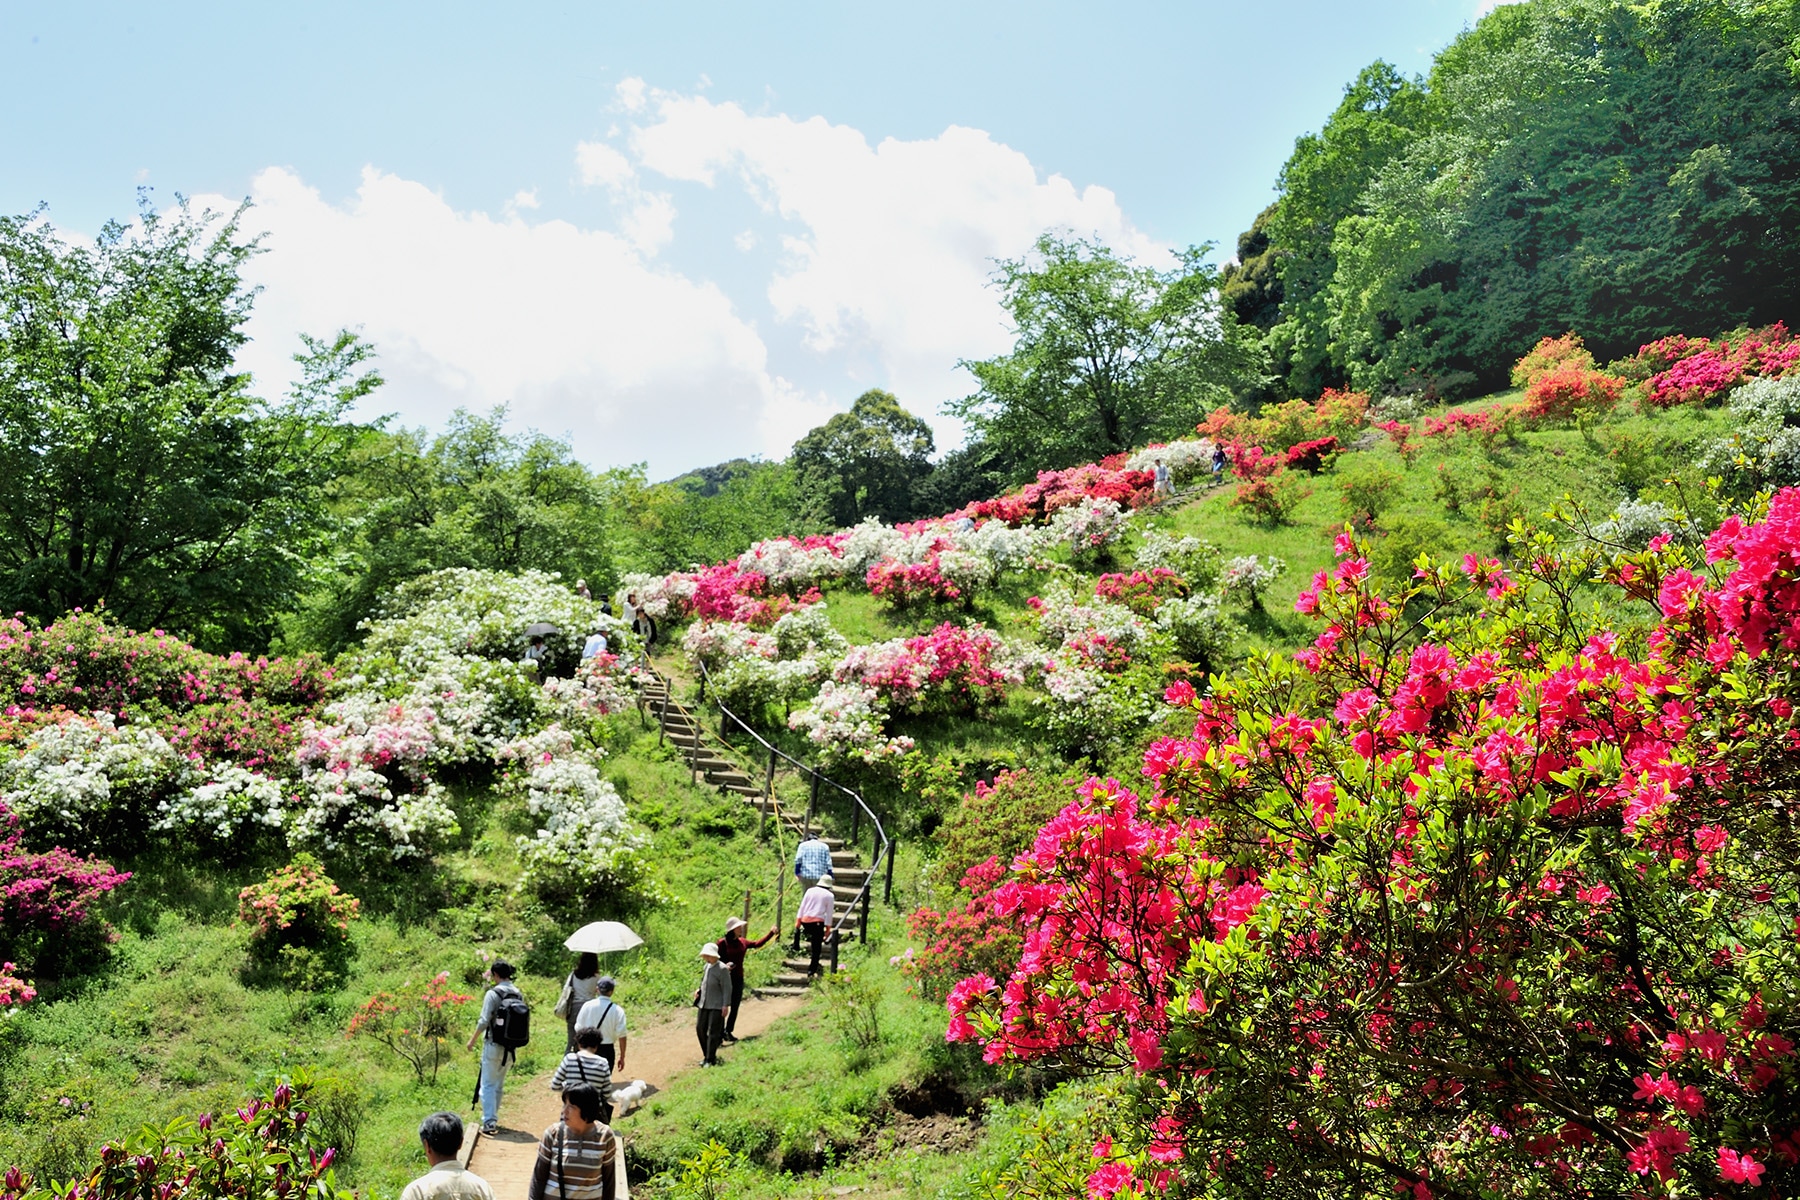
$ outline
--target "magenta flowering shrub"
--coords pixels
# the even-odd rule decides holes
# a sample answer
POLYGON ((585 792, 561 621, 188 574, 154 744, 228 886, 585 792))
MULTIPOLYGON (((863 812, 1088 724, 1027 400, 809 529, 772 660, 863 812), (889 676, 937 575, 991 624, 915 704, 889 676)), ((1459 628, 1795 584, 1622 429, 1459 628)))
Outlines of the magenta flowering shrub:
POLYGON ((1165 600, 1186 596, 1188 589, 1181 575, 1166 567, 1155 567, 1150 569, 1123 573, 1104 574, 1096 581, 1095 594, 1101 600, 1123 605, 1142 616, 1152 616, 1165 600))
POLYGON ((968 712, 1003 700, 1005 687, 1019 678, 1005 663, 1006 645, 996 633, 980 625, 965 626, 944 622, 925 635, 851 648, 833 672, 837 683, 862 683, 895 709, 916 711, 937 708, 968 712))
POLYGON ((1670 337, 1641 347, 1636 361, 1648 363, 1667 362, 1646 380, 1645 400, 1656 407, 1710 402, 1749 377, 1781 377, 1800 362, 1800 341, 1794 340, 1783 323, 1744 332, 1734 338, 1729 334, 1715 341, 1670 337))
POLYGON ((333 1168, 338 1149, 325 1144, 307 1106, 308 1085, 281 1083, 263 1098, 251 1100, 234 1111, 179 1121, 163 1129, 145 1128, 133 1137, 101 1145, 88 1172, 69 1180, 40 1179, 13 1166, 0 1179, 0 1200, 223 1200, 351 1200, 357 1194, 338 1183, 333 1168))
POLYGON ((79 857, 57 846, 46 852, 29 851, 22 843, 18 818, 0 801, 0 959, 7 960, 7 971, 18 969, 43 979, 88 966, 81 958, 99 953, 107 930, 96 909, 102 900, 131 877, 102 861, 79 857))
POLYGON ((896 607, 903 608, 922 602, 950 603, 964 599, 964 592, 958 584, 943 574, 938 555, 933 554, 926 562, 910 563, 885 560, 869 568, 864 579, 870 593, 896 607))
POLYGON ((1428 570, 1402 594, 1380 592, 1352 536, 1298 601, 1324 628, 1293 660, 1266 658, 1202 696, 1182 682, 1167 694, 1193 730, 1157 740, 1143 755, 1143 788, 1092 778, 984 898, 1023 938, 1016 962, 963 980, 949 994, 949 1039, 977 1043, 990 1062, 1047 1060, 1126 1074, 1124 1090, 1100 1112, 1089 1197, 1161 1194, 1293 1198, 1386 1191, 1412 1198, 1794 1195, 1800 1184, 1800 837, 1790 815, 1800 795, 1800 489, 1786 489, 1761 511, 1725 520, 1698 557, 1660 537, 1644 552, 1608 560, 1536 534, 1512 570, 1479 555, 1428 570), (1634 626, 1576 600, 1599 572, 1642 614, 1634 626))

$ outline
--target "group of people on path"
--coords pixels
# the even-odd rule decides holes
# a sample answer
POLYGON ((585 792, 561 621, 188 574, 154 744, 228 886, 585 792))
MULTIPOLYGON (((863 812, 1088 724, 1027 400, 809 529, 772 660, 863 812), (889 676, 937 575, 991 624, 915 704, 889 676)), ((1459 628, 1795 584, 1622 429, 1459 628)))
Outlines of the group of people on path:
MULTIPOLYGON (((563 1088, 561 1118, 543 1133, 528 1193, 529 1200, 616 1200, 627 1193, 622 1138, 605 1122, 606 1108, 598 1090, 590 1084, 574 1083, 563 1088)), ((424 1119, 418 1133, 430 1169, 404 1189, 400 1200, 497 1200, 489 1183, 463 1165, 460 1155, 464 1134, 462 1120, 452 1112, 437 1112, 424 1119)))

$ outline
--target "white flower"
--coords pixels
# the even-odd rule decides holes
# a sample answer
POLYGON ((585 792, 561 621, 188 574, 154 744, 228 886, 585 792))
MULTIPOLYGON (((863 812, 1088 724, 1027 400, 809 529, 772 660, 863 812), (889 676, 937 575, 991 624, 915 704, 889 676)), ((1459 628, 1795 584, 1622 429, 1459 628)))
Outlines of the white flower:
POLYGON ((1214 444, 1208 439, 1201 438, 1177 441, 1140 450, 1127 460, 1124 468, 1135 471, 1153 471, 1159 458, 1169 468, 1175 482, 1180 483, 1211 471, 1214 444))

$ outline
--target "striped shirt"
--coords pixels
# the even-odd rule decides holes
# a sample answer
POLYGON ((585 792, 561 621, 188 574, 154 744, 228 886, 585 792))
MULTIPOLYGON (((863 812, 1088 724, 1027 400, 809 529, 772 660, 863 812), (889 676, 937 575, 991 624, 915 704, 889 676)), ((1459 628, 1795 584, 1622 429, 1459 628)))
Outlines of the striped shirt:
POLYGON ((577 1133, 560 1121, 546 1130, 541 1140, 529 1194, 531 1200, 615 1200, 616 1190, 615 1162, 621 1150, 620 1140, 609 1126, 597 1122, 585 1133, 577 1133))
POLYGON ((556 1070, 549 1085, 551 1089, 560 1092, 565 1088, 585 1083, 594 1086, 604 1100, 608 1097, 611 1079, 611 1064, 604 1058, 596 1054, 588 1054, 577 1051, 566 1054, 556 1070))

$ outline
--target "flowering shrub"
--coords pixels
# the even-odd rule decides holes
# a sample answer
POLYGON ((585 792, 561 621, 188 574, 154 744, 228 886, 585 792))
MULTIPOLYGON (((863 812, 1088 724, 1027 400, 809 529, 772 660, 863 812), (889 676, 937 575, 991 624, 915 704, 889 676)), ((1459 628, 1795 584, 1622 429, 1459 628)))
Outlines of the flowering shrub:
POLYGON ((1701 466, 1730 480, 1738 493, 1747 496, 1767 488, 1800 485, 1800 375, 1777 379, 1754 379, 1735 391, 1727 402, 1732 418, 1732 434, 1708 447, 1701 466))
POLYGON ((1158 567, 1147 571, 1135 571, 1128 574, 1116 573, 1100 575, 1095 585, 1095 597, 1110 603, 1121 604, 1142 616, 1152 616, 1165 600, 1186 595, 1188 590, 1186 583, 1178 574, 1168 568, 1158 567))
POLYGON ((789 719, 789 728, 803 733, 827 762, 852 761, 873 764, 893 761, 914 748, 913 739, 904 736, 888 737, 885 732, 887 705, 875 688, 862 683, 827 680, 807 708, 794 712, 789 719))
POLYGON ((1133 454, 1123 465, 1129 471, 1154 473, 1155 464, 1159 459, 1169 468, 1173 481, 1180 484, 1209 473, 1211 469, 1214 443, 1206 438, 1180 440, 1165 444, 1154 444, 1133 454))
POLYGON ((1596 363, 1591 353, 1586 349, 1580 336, 1571 331, 1559 337, 1544 337, 1516 363, 1511 373, 1511 385, 1516 388, 1529 388, 1544 376, 1561 372, 1573 372, 1584 375, 1592 371, 1596 363))
POLYGON ((392 991, 378 992, 365 1001, 348 1024, 347 1037, 366 1036, 386 1046, 412 1067, 419 1084, 435 1084, 442 1064, 448 1060, 450 1047, 446 1044, 454 1029, 455 1009, 469 1002, 470 996, 452 991, 448 985, 449 972, 441 972, 421 987, 409 982, 392 991))
POLYGON ((1176 654, 1205 671, 1219 671, 1225 666, 1234 644, 1243 631, 1238 621, 1224 611, 1219 596, 1209 593, 1201 593, 1169 601, 1159 607, 1155 615, 1157 626, 1171 638, 1176 654))
POLYGON ((643 854, 648 839, 631 829, 624 802, 590 760, 597 752, 577 752, 572 735, 557 725, 502 748, 498 756, 511 766, 505 785, 524 796, 540 827, 533 836, 516 839, 523 867, 517 887, 557 912, 578 912, 596 909, 618 912, 666 899, 650 880, 643 854))
POLYGON ((623 657, 609 652, 603 652, 581 664, 572 678, 554 677, 544 680, 542 687, 544 699, 558 720, 572 721, 582 718, 602 717, 627 711, 636 705, 635 669, 627 666, 623 657))
POLYGON ((1010 664, 1006 647, 998 635, 983 626, 944 622, 925 635, 850 648, 835 670, 834 679, 840 683, 859 683, 873 690, 895 708, 915 710, 937 707, 970 712, 982 705, 1002 700, 1007 683, 1020 681, 1010 664))
POLYGON ((1520 413, 1524 418, 1534 421, 1566 421, 1581 415, 1609 410, 1617 403, 1624 385, 1624 380, 1590 369, 1569 363, 1538 374, 1530 381, 1520 413))
POLYGON ((1416 457, 1421 447, 1419 443, 1412 440, 1414 429, 1410 423, 1398 420, 1389 420, 1376 427, 1387 433, 1396 451, 1409 466, 1416 457))
POLYGON ((1082 499, 1056 510, 1048 524, 1045 537, 1049 543, 1068 543, 1073 554, 1101 547, 1115 540, 1122 534, 1128 514, 1117 501, 1109 497, 1082 499))
POLYGON ((67 712, 31 731, 12 759, 0 764, 0 799, 34 835, 88 847, 107 840, 107 835, 128 836, 140 830, 156 798, 180 784, 188 776, 188 764, 155 729, 137 725, 120 726, 109 713, 100 712, 89 718, 67 712))
POLYGON ((642 611, 658 622, 677 621, 690 614, 697 586, 694 577, 685 573, 678 572, 663 576, 657 576, 641 573, 626 574, 620 579, 619 595, 637 594, 642 611))
POLYGON ((929 561, 918 563, 905 563, 886 560, 869 568, 865 580, 870 593, 896 607, 902 608, 923 602, 947 603, 964 599, 965 590, 942 572, 938 557, 934 555, 929 561))
POLYGON ((364 622, 363 660, 390 659, 400 667, 400 678, 415 678, 443 670, 443 664, 467 657, 518 661, 526 649, 525 627, 536 622, 549 622, 560 630, 547 640, 551 652, 573 661, 588 633, 605 624, 618 638, 623 628, 601 616, 599 602, 582 598, 552 574, 535 571, 514 573, 460 568, 437 571, 402 583, 387 599, 377 617, 364 622))
POLYGON ((309 1110, 307 1084, 279 1083, 266 1097, 249 1101, 234 1112, 179 1121, 162 1128, 147 1127, 127 1140, 102 1144, 89 1171, 72 1180, 39 1179, 16 1168, 8 1169, 0 1186, 0 1200, 210 1200, 227 1197, 242 1200, 351 1200, 357 1193, 338 1184, 333 1167, 338 1149, 324 1144, 309 1110))
POLYGON ((1260 608, 1262 595, 1286 570, 1286 561, 1276 556, 1245 555, 1232 558, 1226 565, 1221 578, 1221 588, 1226 595, 1241 598, 1252 608, 1260 608))
POLYGON ((95 904, 130 879, 130 873, 115 872, 108 863, 81 858, 60 847, 39 854, 23 846, 18 818, 0 801, 0 957, 8 961, 8 971, 16 962, 39 978, 91 967, 105 937, 105 926, 95 911, 95 904))
POLYGON ((1744 364, 1731 358, 1727 347, 1709 349, 1678 361, 1665 370, 1651 377, 1646 386, 1645 399, 1652 405, 1659 407, 1704 403, 1725 393, 1744 378, 1744 364))
POLYGON ((1425 417, 1423 424, 1424 437, 1453 437, 1460 434, 1468 435, 1486 445, 1491 445, 1504 430, 1500 409, 1455 410, 1441 418, 1425 417))
POLYGON ((253 960, 273 964, 288 950, 320 951, 326 958, 341 958, 348 948, 350 922, 359 916, 360 901, 342 892, 314 857, 303 853, 269 875, 263 882, 245 887, 239 893, 238 922, 250 929, 249 948, 253 960))
POLYGON ((17 967, 12 961, 0 962, 0 1017, 33 1001, 37 995, 37 991, 28 982, 12 973, 17 967))
POLYGON ((1176 537, 1153 530, 1144 533, 1133 560, 1139 571, 1173 570, 1191 589, 1209 588, 1217 580, 1221 553, 1215 545, 1193 536, 1176 537))
POLYGON ((1310 474, 1315 474, 1326 466, 1340 448, 1338 439, 1334 435, 1295 444, 1287 450, 1284 463, 1288 469, 1305 471, 1310 474))
MULTIPOLYGON (((992 890, 1007 872, 997 854, 973 866, 960 876, 953 902, 940 910, 927 904, 908 914, 909 937, 921 945, 902 960, 902 970, 918 983, 921 994, 941 999, 958 981, 971 975, 1002 972, 1017 959, 1023 941, 1017 921, 993 904, 992 890)), ((1033 824, 1042 825, 1041 816, 1033 824)))
POLYGON ((776 634, 727 621, 699 620, 690 626, 683 637, 683 650, 693 662, 711 672, 719 671, 735 660, 750 658, 772 661, 779 656, 779 643, 776 634))
POLYGON ((1129 1072, 1131 1080, 1105 1112, 1089 1195, 1163 1193, 1247 1196, 1338 1194, 1541 1196, 1709 1195, 1750 1182, 1784 1196, 1800 1185, 1800 1078, 1793 1047, 1800 1030, 1800 848, 1787 810, 1800 794, 1794 703, 1800 690, 1800 489, 1716 530, 1701 562, 1667 540, 1609 562, 1536 534, 1514 573, 1470 554, 1458 569, 1433 565, 1404 594, 1380 594, 1352 537, 1297 604, 1325 625, 1314 645, 1290 662, 1268 658, 1203 699, 1181 684, 1168 697, 1195 721, 1191 735, 1159 739, 1143 756, 1144 792, 1092 778, 993 891, 992 908, 1012 915, 1024 946, 1005 976, 976 974, 951 989, 949 1039, 978 1042, 989 1062, 1042 1060, 1129 1072), (1646 611, 1647 631, 1574 599, 1598 570, 1646 611))
POLYGON ((1203 437, 1218 444, 1259 445, 1283 453, 1295 444, 1334 435, 1342 442, 1350 440, 1369 420, 1371 397, 1365 393, 1327 389, 1315 403, 1296 400, 1265 407, 1255 416, 1247 416, 1222 407, 1213 411, 1197 428, 1203 437))
POLYGON ((1639 361, 1667 358, 1667 364, 1647 379, 1645 394, 1647 402, 1658 407, 1707 402, 1727 392, 1746 378, 1782 376, 1800 362, 1800 343, 1793 339, 1784 324, 1778 323, 1770 327, 1727 335, 1716 342, 1672 337, 1640 348, 1639 361))
POLYGON ((226 761, 198 774, 203 776, 200 782, 158 802, 152 829, 168 833, 185 833, 220 843, 241 842, 261 828, 281 830, 286 820, 286 796, 280 783, 268 777, 226 761))

